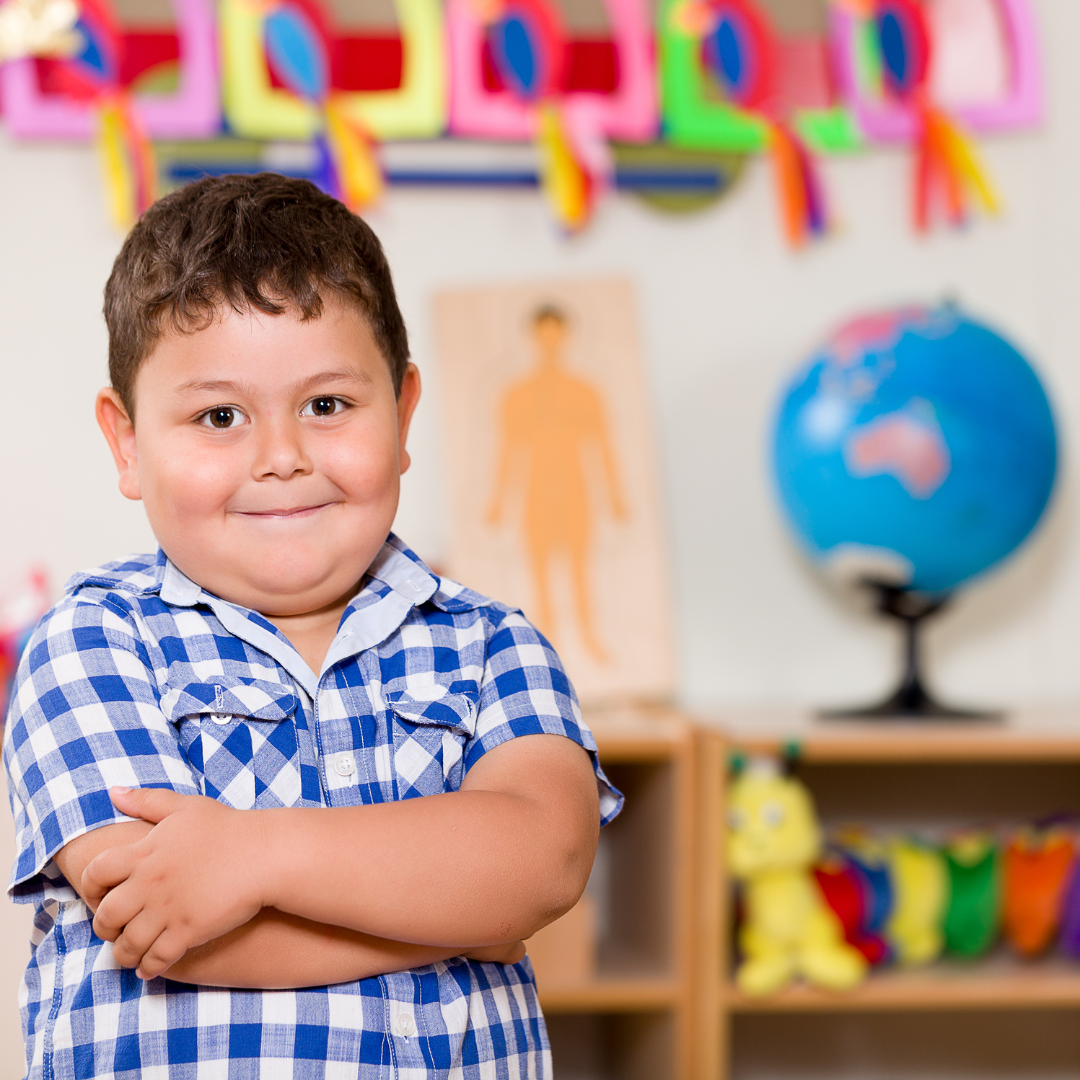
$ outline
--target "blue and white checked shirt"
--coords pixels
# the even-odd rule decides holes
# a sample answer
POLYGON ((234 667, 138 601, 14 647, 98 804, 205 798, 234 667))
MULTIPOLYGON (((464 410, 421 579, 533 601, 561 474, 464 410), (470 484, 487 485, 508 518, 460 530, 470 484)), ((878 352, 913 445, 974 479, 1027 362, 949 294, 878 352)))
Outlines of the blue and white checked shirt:
POLYGON ((143 982, 114 962, 111 945, 94 936, 90 912, 51 860, 60 848, 88 830, 122 820, 107 796, 111 785, 154 786, 211 796, 235 808, 356 805, 457 790, 467 769, 492 747, 517 736, 549 732, 569 737, 592 752, 605 822, 617 814, 621 800, 596 763, 595 745, 556 654, 521 614, 434 575, 392 535, 344 615, 320 676, 315 675, 283 635, 262 616, 207 594, 160 554, 136 557, 76 576, 33 635, 22 660, 3 744, 17 833, 17 859, 8 888, 14 900, 37 904, 32 956, 20 993, 30 1080, 81 1078, 183 1080, 258 1078, 381 1080, 538 1078, 550 1076, 550 1055, 529 961, 507 966, 458 960, 335 986, 289 991, 250 991, 196 987, 161 978, 143 982))

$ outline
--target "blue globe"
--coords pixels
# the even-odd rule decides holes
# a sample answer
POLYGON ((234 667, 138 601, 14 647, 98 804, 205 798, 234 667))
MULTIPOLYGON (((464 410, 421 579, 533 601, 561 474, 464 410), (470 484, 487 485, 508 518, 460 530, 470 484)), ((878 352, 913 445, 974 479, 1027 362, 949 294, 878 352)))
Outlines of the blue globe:
POLYGON ((1037 375, 1019 352, 996 333, 948 305, 937 308, 913 307, 860 318, 842 327, 802 369, 784 394, 775 426, 774 467, 781 500, 794 531, 812 559, 826 571, 846 582, 873 580, 929 593, 944 593, 1000 562, 1018 547, 1037 525, 1051 496, 1057 465, 1057 442, 1051 407, 1037 375))

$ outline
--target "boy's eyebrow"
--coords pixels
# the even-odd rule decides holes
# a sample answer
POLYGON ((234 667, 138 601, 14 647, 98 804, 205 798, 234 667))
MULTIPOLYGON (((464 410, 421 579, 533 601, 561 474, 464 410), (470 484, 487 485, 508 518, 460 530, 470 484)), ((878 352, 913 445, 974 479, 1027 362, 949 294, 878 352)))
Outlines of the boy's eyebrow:
MULTIPOLYGON (((336 382, 355 381, 370 385, 372 377, 366 370, 341 370, 321 372, 309 377, 294 385, 294 390, 301 392, 317 385, 336 382)), ((188 392, 243 393, 249 389, 246 385, 230 380, 194 380, 177 386, 177 392, 188 392)))

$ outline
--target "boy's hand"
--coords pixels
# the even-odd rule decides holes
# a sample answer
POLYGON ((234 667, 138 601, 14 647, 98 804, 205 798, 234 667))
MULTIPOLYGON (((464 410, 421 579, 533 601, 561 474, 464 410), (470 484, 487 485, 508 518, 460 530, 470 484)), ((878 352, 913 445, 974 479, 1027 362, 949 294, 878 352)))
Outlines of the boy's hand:
POLYGON ((252 919, 264 907, 256 854, 263 848, 259 814, 231 809, 208 797, 181 795, 166 789, 111 789, 112 803, 124 814, 156 825, 140 842, 107 849, 92 860, 83 872, 81 893, 95 913, 93 928, 98 937, 113 942, 114 957, 123 967, 136 967, 139 978, 148 979, 161 975, 189 949, 219 937, 252 919))

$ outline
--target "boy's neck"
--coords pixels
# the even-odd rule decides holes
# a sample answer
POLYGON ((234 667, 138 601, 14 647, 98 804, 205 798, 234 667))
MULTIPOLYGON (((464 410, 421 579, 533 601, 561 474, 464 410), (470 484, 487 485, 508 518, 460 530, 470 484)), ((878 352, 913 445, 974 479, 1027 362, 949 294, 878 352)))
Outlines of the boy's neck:
POLYGON ((325 657, 336 635, 342 614, 358 590, 358 585, 330 605, 315 611, 291 615, 266 615, 265 617, 281 631, 308 665, 316 676, 320 674, 325 657))

